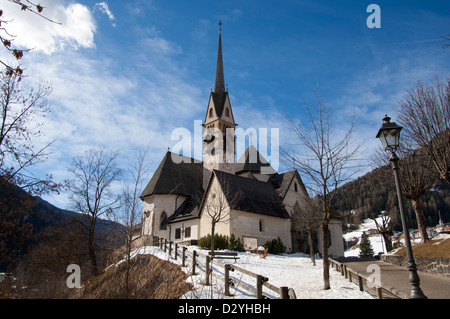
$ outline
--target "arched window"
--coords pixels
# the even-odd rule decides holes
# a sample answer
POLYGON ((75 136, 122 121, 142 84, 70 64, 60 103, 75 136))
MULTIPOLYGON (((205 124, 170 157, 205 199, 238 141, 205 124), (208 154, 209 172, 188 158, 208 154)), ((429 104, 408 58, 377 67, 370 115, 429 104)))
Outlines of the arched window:
POLYGON ((162 212, 160 216, 160 230, 166 230, 167 220, 167 214, 164 212, 162 212))
POLYGON ((228 118, 230 116, 229 111, 229 110, 227 107, 225 110, 225 114, 228 118))
POLYGON ((297 192, 298 192, 298 190, 297 183, 294 183, 294 191, 297 192))
POLYGON ((210 118, 213 117, 213 111, 212 107, 209 111, 209 116, 210 118))

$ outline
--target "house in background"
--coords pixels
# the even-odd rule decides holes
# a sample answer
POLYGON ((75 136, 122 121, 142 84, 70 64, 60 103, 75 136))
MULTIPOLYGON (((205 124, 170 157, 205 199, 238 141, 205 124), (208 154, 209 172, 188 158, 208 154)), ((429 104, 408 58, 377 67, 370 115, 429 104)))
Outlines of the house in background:
MULTIPOLYGON (((280 238, 290 252, 306 252, 309 246, 305 235, 292 224, 295 205, 302 205, 302 198, 308 195, 301 178, 296 170, 280 174, 276 172, 254 146, 250 145, 236 163, 235 159, 236 153, 234 144, 236 123, 234 119, 228 92, 225 88, 223 69, 221 31, 219 31, 219 39, 215 85, 210 95, 203 125, 203 161, 177 154, 168 151, 140 196, 143 201, 143 211, 141 227, 141 236, 154 236, 180 243, 195 243, 198 239, 211 233, 212 222, 211 211, 224 217, 214 224, 215 233, 239 238, 247 250, 253 250, 271 240, 280 238)), ((330 254, 340 256, 344 254, 342 231, 339 218, 334 216, 329 223, 330 254)), ((322 238, 320 228, 318 234, 318 243, 322 238)))

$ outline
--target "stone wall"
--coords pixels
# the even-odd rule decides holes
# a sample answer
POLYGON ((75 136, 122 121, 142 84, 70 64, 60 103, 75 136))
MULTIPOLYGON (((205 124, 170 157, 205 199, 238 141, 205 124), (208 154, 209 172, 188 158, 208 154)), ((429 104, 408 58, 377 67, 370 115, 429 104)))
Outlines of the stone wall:
MULTIPOLYGON (((417 268, 420 271, 443 275, 450 276, 450 258, 420 258, 422 257, 416 258, 415 256, 415 260, 417 268)), ((402 256, 390 255, 382 255, 381 258, 382 261, 397 265, 399 266, 406 267, 407 263, 407 257, 402 256)))

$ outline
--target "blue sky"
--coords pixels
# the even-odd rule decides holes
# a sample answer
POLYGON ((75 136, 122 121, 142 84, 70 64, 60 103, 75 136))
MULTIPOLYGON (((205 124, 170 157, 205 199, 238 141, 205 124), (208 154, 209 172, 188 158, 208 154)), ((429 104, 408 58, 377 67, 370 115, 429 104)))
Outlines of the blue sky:
MULTIPOLYGON (((392 114, 396 103, 416 81, 429 82, 435 74, 447 78, 450 68, 450 48, 443 50, 441 37, 450 33, 450 5, 445 1, 381 1, 377 0, 311 1, 177 1, 171 0, 85 1, 43 0, 44 14, 62 24, 56 25, 21 11, 8 1, 2 3, 5 18, 15 19, 8 25, 17 36, 16 45, 34 49, 27 53, 22 62, 28 76, 25 81, 32 83, 41 80, 50 82, 54 89, 49 101, 52 112, 44 121, 45 136, 34 142, 41 146, 55 139, 50 160, 36 167, 36 174, 52 173, 56 181, 71 177, 67 171, 72 157, 89 148, 101 146, 121 151, 121 166, 125 167, 137 154, 150 143, 151 170, 155 170, 168 148, 177 143, 171 140, 171 132, 179 126, 194 131, 194 120, 203 120, 211 88, 214 84, 218 36, 218 20, 222 21, 222 39, 225 81, 228 85, 235 119, 241 128, 280 128, 280 145, 287 147, 295 142, 281 111, 300 121, 306 117, 301 97, 313 106, 316 101, 316 85, 320 88, 322 101, 333 108, 334 123, 347 129, 352 115, 356 115, 355 143, 363 143, 364 157, 378 146, 375 136, 385 113, 392 114), (373 3, 379 5, 381 12, 381 29, 367 28, 367 6, 373 3)), ((67 208, 67 198, 63 195, 45 198, 60 207, 67 208)))

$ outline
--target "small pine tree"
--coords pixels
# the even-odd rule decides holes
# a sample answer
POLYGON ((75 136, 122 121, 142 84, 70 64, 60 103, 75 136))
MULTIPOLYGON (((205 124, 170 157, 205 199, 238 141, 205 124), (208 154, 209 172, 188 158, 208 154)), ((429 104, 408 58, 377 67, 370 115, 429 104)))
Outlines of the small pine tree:
POLYGON ((373 257, 374 253, 372 246, 367 234, 364 231, 363 234, 361 236, 360 246, 360 250, 359 257, 373 257))

